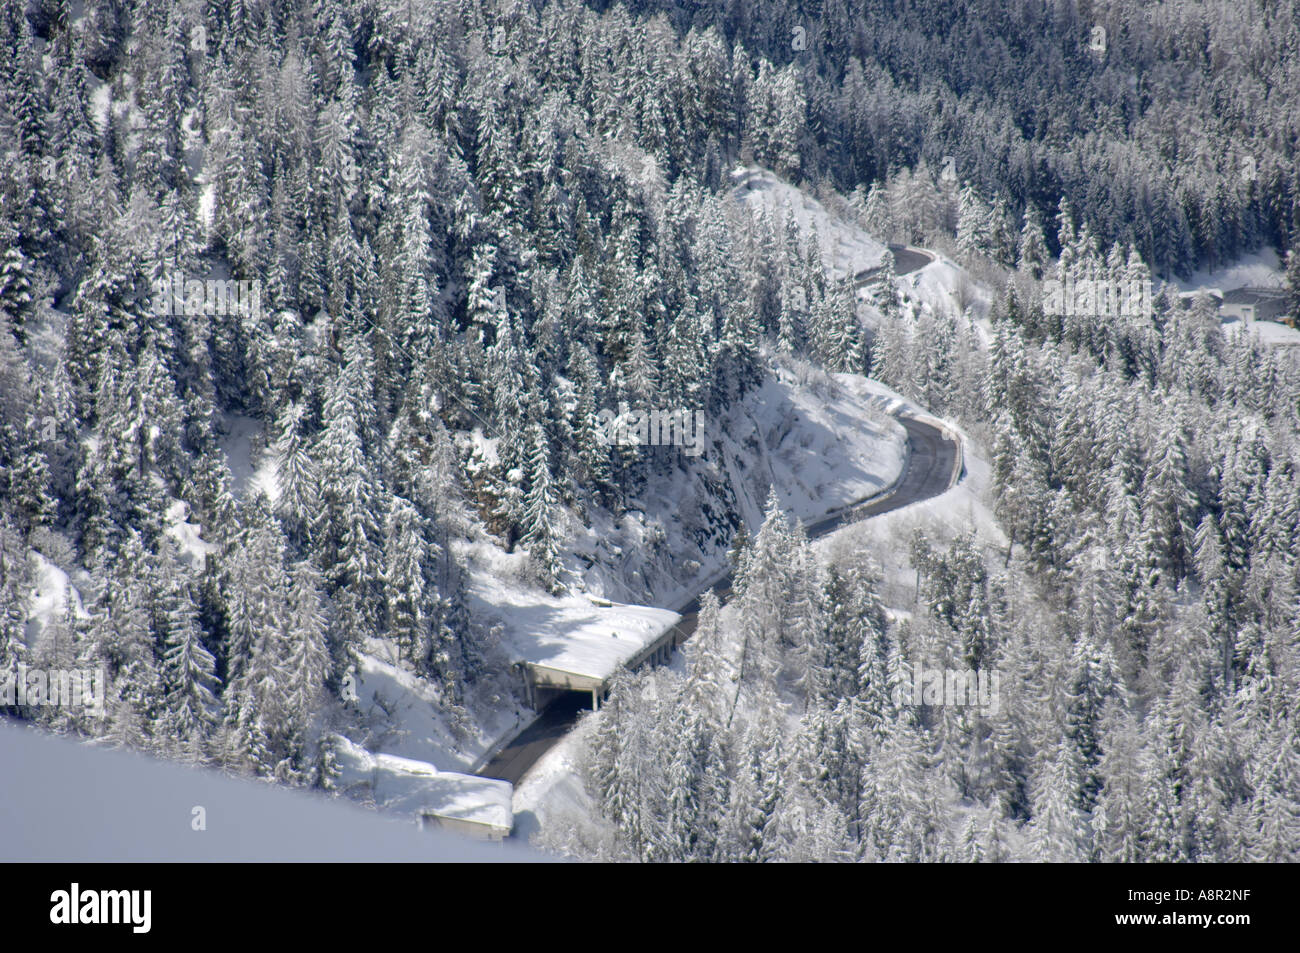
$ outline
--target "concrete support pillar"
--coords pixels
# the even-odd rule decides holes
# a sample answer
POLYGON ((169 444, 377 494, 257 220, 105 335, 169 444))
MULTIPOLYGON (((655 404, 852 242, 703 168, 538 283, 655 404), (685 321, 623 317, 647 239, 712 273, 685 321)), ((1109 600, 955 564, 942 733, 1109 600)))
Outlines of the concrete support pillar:
POLYGON ((599 695, 598 690, 593 689, 591 694, 592 696, 592 711, 599 711, 599 695))

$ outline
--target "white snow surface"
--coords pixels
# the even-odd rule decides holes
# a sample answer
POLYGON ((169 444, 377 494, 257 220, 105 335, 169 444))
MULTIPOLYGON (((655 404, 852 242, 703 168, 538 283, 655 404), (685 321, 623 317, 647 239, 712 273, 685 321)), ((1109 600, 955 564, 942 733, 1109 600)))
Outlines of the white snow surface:
POLYGON ((275 477, 275 469, 271 454, 264 450, 256 454, 255 449, 261 441, 265 429, 262 421, 250 417, 235 415, 224 415, 223 426, 227 432, 221 441, 222 450, 232 477, 232 492, 241 499, 251 492, 260 490, 272 504, 278 496, 278 487, 275 477))
POLYGON ((791 388, 773 380, 764 385, 756 401, 762 411, 774 405, 778 412, 784 403, 789 403, 789 418, 781 424, 787 429, 771 452, 771 463, 783 508, 790 516, 808 522, 836 508, 869 497, 893 483, 902 471, 906 439, 899 425, 869 401, 860 398, 852 386, 868 382, 861 375, 845 374, 824 378, 826 386, 818 393, 810 388, 791 388))
MULTIPOLYGON (((1246 333, 1256 338, 1260 343, 1274 347, 1300 347, 1300 330, 1272 321, 1251 321, 1244 329, 1246 333)), ((1229 336, 1242 333, 1243 329, 1240 320, 1224 321, 1223 328, 1224 333, 1229 336)))
POLYGON ((503 642, 515 662, 529 662, 569 673, 603 679, 607 678, 680 619, 678 613, 666 609, 624 604, 598 605, 580 594, 553 599, 535 591, 497 585, 481 578, 475 579, 470 592, 472 608, 504 622, 507 631, 503 642))
POLYGON ((369 811, 346 800, 228 776, 213 771, 152 759, 140 753, 89 746, 0 719, 0 805, 0 858, 7 862, 161 862, 170 861, 271 862, 447 861, 516 862, 548 859, 516 843, 492 844, 471 840, 443 830, 419 830, 415 824, 369 811), (196 808, 203 808, 204 829, 195 830, 196 808))
POLYGON ((219 547, 215 544, 204 541, 201 537, 202 529, 201 525, 188 522, 189 506, 185 501, 177 500, 166 511, 166 534, 175 541, 182 557, 195 572, 203 569, 206 555, 216 552, 219 547))
POLYGON ((438 769, 427 762, 386 754, 374 754, 344 738, 339 738, 340 788, 347 790, 362 785, 383 811, 415 818, 425 812, 510 830, 513 822, 512 801, 513 786, 508 782, 438 769))
MULTIPOLYGON (((36 583, 29 608, 29 618, 46 623, 62 615, 66 610, 69 585, 69 576, 40 553, 31 550, 30 555, 35 569, 36 583)), ((77 596, 77 607, 78 615, 84 618, 85 614, 77 596)))
POLYGON ((482 701, 493 706, 490 710, 475 708, 466 733, 453 730, 435 687, 398 665, 392 644, 382 639, 370 639, 360 657, 360 668, 355 686, 357 700, 352 704, 359 715, 359 727, 369 733, 363 745, 370 750, 428 763, 443 771, 472 771, 484 760, 497 739, 513 734, 525 716, 525 710, 512 702, 508 692, 489 682, 484 688, 482 701))
POLYGON ((992 292, 987 286, 973 278, 959 265, 943 255, 930 251, 935 259, 920 269, 899 279, 905 300, 914 299, 921 307, 929 307, 936 313, 961 317, 964 313, 967 320, 973 321, 981 336, 981 342, 986 346, 991 339, 991 327, 987 321, 992 304, 992 292), (959 303, 962 293, 968 296, 965 313, 959 303))
POLYGON ((83 605, 80 593, 71 583, 68 574, 39 552, 30 549, 29 556, 34 570, 35 584, 28 601, 25 639, 29 647, 36 645, 45 629, 62 621, 71 600, 73 614, 77 618, 84 619, 88 617, 83 605))
POLYGON ((886 246, 855 225, 846 221, 825 208, 821 203, 767 169, 741 166, 732 172, 733 198, 756 213, 761 209, 766 211, 775 225, 781 228, 787 214, 792 214, 804 238, 815 228, 822 246, 823 260, 836 276, 850 276, 882 264, 887 252, 886 246))
POLYGON ((1188 280, 1175 279, 1174 283, 1180 292, 1193 292, 1201 288, 1216 288, 1224 292, 1245 287, 1280 287, 1284 280, 1283 267, 1276 253, 1269 247, 1259 251, 1242 256, 1230 263, 1211 270, 1198 270, 1188 280))

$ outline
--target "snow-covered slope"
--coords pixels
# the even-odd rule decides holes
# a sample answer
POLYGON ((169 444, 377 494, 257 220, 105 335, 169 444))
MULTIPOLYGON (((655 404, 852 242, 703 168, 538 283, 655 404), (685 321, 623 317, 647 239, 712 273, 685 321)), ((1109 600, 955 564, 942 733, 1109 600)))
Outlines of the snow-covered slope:
POLYGON ((96 748, 5 722, 0 724, 0 804, 0 857, 7 862, 202 861, 521 861, 543 859, 519 846, 482 843, 379 815, 354 804, 152 759, 133 752, 96 748))
POLYGON ((827 210, 821 203, 796 187, 785 182, 769 170, 757 167, 741 167, 732 172, 732 198, 757 213, 763 211, 778 228, 788 215, 793 216, 804 238, 814 231, 821 243, 823 260, 836 276, 851 276, 883 264, 887 250, 886 246, 857 226, 827 210))
POLYGON ((678 607, 726 568, 725 553, 738 526, 719 521, 718 497, 727 498, 747 528, 759 525, 769 488, 774 487, 789 513, 806 521, 873 494, 894 481, 902 469, 905 436, 898 424, 868 402, 857 399, 819 371, 791 364, 782 368, 723 419, 708 423, 708 440, 713 446, 689 475, 679 469, 651 482, 634 505, 637 511, 617 520, 598 517, 572 541, 573 552, 587 566, 581 577, 583 588, 594 595, 617 601, 678 607))
POLYGON ((420 681, 394 664, 395 658, 384 640, 373 640, 362 660, 357 703, 367 749, 420 761, 444 771, 472 771, 496 745, 527 725, 534 713, 520 705, 512 690, 521 684, 507 669, 510 663, 528 661, 605 677, 676 621, 676 613, 652 606, 679 607, 727 569, 726 554, 734 528, 710 520, 711 494, 723 488, 749 528, 760 524, 768 487, 773 485, 787 510, 805 522, 891 486, 903 469, 905 435, 901 427, 868 396, 859 396, 837 379, 804 367, 789 366, 764 383, 724 420, 708 429, 713 449, 689 475, 678 468, 651 480, 635 508, 619 520, 598 512, 588 528, 572 520, 575 536, 567 543, 574 572, 570 594, 552 597, 527 581, 524 552, 508 553, 486 538, 467 545, 463 553, 471 569, 467 595, 474 619, 494 633, 501 671, 493 682, 494 704, 479 706, 469 735, 453 731, 420 681))
MULTIPOLYGON (((828 209, 821 203, 768 170, 756 167, 742 167, 732 171, 734 201, 779 227, 792 215, 804 242, 815 235, 821 244, 823 261, 835 277, 850 277, 880 267, 888 253, 888 246, 851 220, 828 209)), ((936 314, 960 316, 964 313, 983 331, 987 331, 987 320, 992 298, 991 291, 945 255, 928 250, 919 250, 932 259, 927 265, 895 278, 903 310, 918 313, 927 308, 936 314)), ((860 310, 860 316, 869 328, 876 329, 882 316, 876 308, 869 303, 860 310)))
POLYGON ((1212 270, 1202 269, 1195 272, 1186 280, 1175 278, 1174 283, 1181 292, 1193 292, 1200 288, 1216 288, 1224 292, 1249 286, 1268 287, 1281 287, 1285 279, 1283 266, 1276 252, 1270 248, 1263 248, 1257 252, 1242 256, 1230 263, 1212 270))
MULTIPOLYGON (((892 486, 904 469, 905 434, 863 378, 853 385, 793 360, 777 358, 778 370, 724 418, 705 421, 707 452, 683 469, 673 459, 654 469, 644 489, 620 518, 603 511, 592 512, 589 526, 569 519, 564 557, 571 594, 553 598, 529 582, 524 552, 505 553, 493 539, 474 540, 461 550, 472 571, 468 594, 473 615, 495 633, 502 660, 537 662, 604 675, 675 621, 676 615, 642 605, 680 607, 727 570, 726 552, 738 527, 758 527, 769 490, 774 487, 785 511, 806 522, 892 486), (740 517, 738 524, 723 517, 721 506, 740 517), (616 604, 594 606, 589 596, 616 604)), ((384 650, 376 646, 364 662, 359 695, 368 720, 370 751, 419 760, 444 770, 470 770, 492 748, 491 737, 504 740, 529 722, 532 714, 511 697, 509 679, 500 679, 496 715, 476 726, 473 738, 455 737, 421 692, 418 682, 383 660, 384 650)), ((851 275, 882 263, 887 247, 766 170, 747 170, 732 193, 735 200, 783 217, 788 208, 806 234, 814 230, 823 243, 825 260, 837 273, 851 275)), ((960 275, 952 263, 939 258, 915 292, 918 306, 944 307, 960 275)), ((682 452, 675 447, 645 451, 662 455, 682 452)), ((905 294, 913 279, 904 277, 899 284, 905 294)), ((243 465, 249 475, 258 471, 256 462, 243 465)))
POLYGON ((455 772, 440 771, 426 762, 385 754, 373 754, 345 739, 339 739, 340 790, 370 800, 384 812, 416 819, 426 813, 460 820, 508 832, 512 826, 512 786, 507 782, 455 772))

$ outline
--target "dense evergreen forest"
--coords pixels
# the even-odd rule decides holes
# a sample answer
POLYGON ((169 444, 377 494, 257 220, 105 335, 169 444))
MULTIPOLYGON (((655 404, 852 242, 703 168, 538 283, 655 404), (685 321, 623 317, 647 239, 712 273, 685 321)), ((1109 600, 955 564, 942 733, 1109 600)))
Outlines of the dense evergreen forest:
MULTIPOLYGON (((989 452, 998 516, 1012 543, 1006 552, 964 534, 939 544, 919 530, 906 548, 919 585, 891 622, 881 598, 881 568, 867 550, 819 565, 800 529, 773 505, 761 530, 738 552, 737 586, 725 614, 707 597, 685 671, 628 675, 592 736, 586 783, 612 829, 561 823, 549 843, 583 856, 660 860, 1093 861, 1290 861, 1300 849, 1300 742, 1294 700, 1300 687, 1300 480, 1296 438, 1300 400, 1295 361, 1242 338, 1225 339, 1208 298, 1187 310, 1163 294, 1148 315, 1102 319, 1049 316, 1016 285, 1037 286, 1027 270, 1012 278, 993 310, 990 347, 974 346, 965 320, 904 313, 877 340, 875 373, 901 392, 962 422, 989 452), (999 702, 985 709, 900 703, 900 689, 927 665, 1000 673, 999 702)), ((1064 269, 1106 274, 1094 242, 1066 227, 1064 269)), ((1111 258, 1119 274, 1142 263, 1111 258)))
MULTIPOLYGON (((769 61, 773 93, 763 92, 763 68, 755 78, 745 117, 760 128, 734 126, 738 137, 751 136, 758 159, 789 176, 827 177, 844 193, 921 164, 937 175, 949 158, 957 175, 992 200, 1002 200, 1017 225, 1025 212, 1051 221, 1065 197, 1105 244, 1130 244, 1162 277, 1219 264, 1264 243, 1284 251, 1300 223, 1297 156, 1300 133, 1294 90, 1300 85, 1300 10, 1284 0, 1243 3, 993 0, 954 3, 947 0, 817 0, 791 3, 735 1, 697 4, 633 3, 632 11, 665 16, 677 31, 713 29, 740 48, 769 61)), ((1049 232, 1052 253, 1060 249, 1049 232)))

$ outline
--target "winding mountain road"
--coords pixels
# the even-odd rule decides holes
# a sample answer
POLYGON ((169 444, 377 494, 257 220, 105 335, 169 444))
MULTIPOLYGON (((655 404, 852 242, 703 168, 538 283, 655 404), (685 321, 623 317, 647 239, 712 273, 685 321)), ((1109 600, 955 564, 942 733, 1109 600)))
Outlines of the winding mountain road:
MULTIPOLYGON (((805 527, 809 538, 818 538, 845 524, 885 513, 943 493, 961 476, 956 470, 961 447, 956 439, 934 424, 914 417, 899 415, 897 419, 907 432, 907 471, 893 491, 848 507, 805 527)), ((517 785, 530 768, 574 726, 582 711, 586 710, 586 695, 570 691, 551 703, 534 722, 476 772, 480 776, 506 780, 517 785)), ((924 267, 936 258, 932 252, 906 245, 890 244, 887 250, 893 255, 895 275, 900 277, 924 267)), ((682 641, 689 638, 696 628, 700 596, 696 595, 681 611, 683 617, 677 625, 682 641)), ((730 595, 731 579, 730 575, 710 586, 724 602, 730 595)), ((879 269, 870 269, 855 275, 855 285, 866 286, 879 269)))
MULTIPOLYGON (((906 472, 894 488, 822 518, 806 527, 809 538, 819 538, 846 524, 873 517, 946 492, 960 478, 959 465, 961 449, 958 439, 933 422, 900 414, 897 418, 907 433, 906 472)), ((506 780, 517 785, 531 767, 575 725, 582 711, 586 710, 588 697, 585 693, 568 692, 548 706, 535 721, 476 773, 481 776, 506 780)), ((676 627, 680 634, 679 643, 690 638, 696 628, 700 599, 698 595, 680 610, 682 618, 676 627)), ((730 595, 731 579, 730 574, 710 586, 724 602, 730 595)))
MULTIPOLYGON (((900 415, 897 419, 907 432, 908 453, 905 474, 893 490, 841 510, 806 526, 805 531, 809 539, 820 538, 845 525, 899 509, 916 502, 942 494, 960 478, 957 468, 960 450, 958 440, 936 425, 925 420, 900 415)), ((676 626, 685 640, 695 632, 700 601, 698 595, 681 610, 683 618, 676 626)), ((730 574, 711 587, 724 603, 731 596, 731 579, 730 574)))

